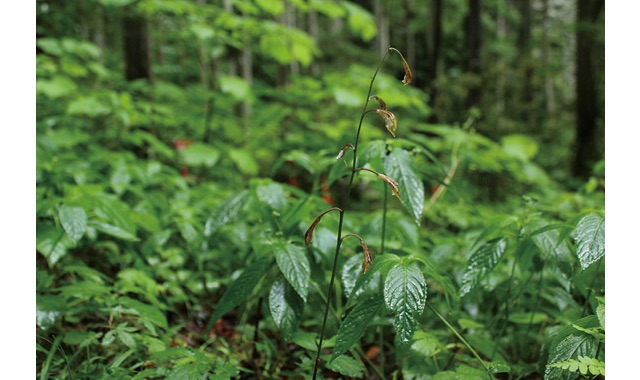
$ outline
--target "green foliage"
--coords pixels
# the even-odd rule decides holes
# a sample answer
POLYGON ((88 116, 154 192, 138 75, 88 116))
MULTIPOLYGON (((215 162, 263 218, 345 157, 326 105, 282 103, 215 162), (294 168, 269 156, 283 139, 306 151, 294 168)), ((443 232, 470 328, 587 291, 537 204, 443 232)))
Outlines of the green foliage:
MULTIPOLYGON (((36 376, 40 378, 208 379, 311 377, 318 356, 324 377, 433 379, 508 377, 569 378, 604 375, 604 165, 600 162, 589 181, 568 186, 557 171, 544 169, 568 153, 550 153, 546 127, 509 116, 498 118, 485 99, 481 119, 458 104, 471 82, 456 66, 464 2, 447 2, 445 57, 454 65, 448 73, 440 73, 432 85, 448 89, 433 101, 427 93, 421 50, 412 64, 418 86, 403 86, 401 59, 391 53, 371 78, 379 59, 370 48, 379 32, 374 11, 350 1, 232 1, 230 10, 215 2, 103 0, 91 4, 38 4, 36 95, 36 376), (124 81, 121 16, 134 11, 149 18, 154 81, 124 81), (384 108, 369 97, 384 99, 397 122, 394 139, 375 110, 384 108), (305 232, 317 216, 333 207, 316 225, 311 242, 305 248, 305 232), (454 115, 441 124, 425 124, 434 111, 454 115), (252 78, 243 73, 242 54, 251 55, 252 78), (316 36, 306 28, 316 16, 321 30, 316 36), (492 122, 505 133, 487 133, 483 126, 492 122), (522 125, 539 125, 545 132, 531 133, 522 125), (365 101, 361 133, 355 129, 365 101), (353 170, 352 166, 374 170, 378 175, 353 170)), ((428 13, 414 4, 405 32, 418 30, 428 13)), ((388 20, 404 20, 410 9, 384 6, 388 20)), ((499 41, 487 54, 516 54, 511 42, 499 41)), ((566 116, 561 110, 554 120, 564 129, 566 116)), ((516 92, 516 80, 504 89, 516 92)), ((515 16, 501 8, 510 23, 515 16)))

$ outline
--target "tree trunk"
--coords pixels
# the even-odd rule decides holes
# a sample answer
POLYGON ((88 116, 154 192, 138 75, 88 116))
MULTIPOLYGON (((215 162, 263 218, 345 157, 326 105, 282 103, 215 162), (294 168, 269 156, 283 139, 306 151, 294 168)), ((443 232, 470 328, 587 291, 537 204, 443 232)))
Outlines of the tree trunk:
POLYGON ((467 56, 465 64, 465 68, 467 72, 474 74, 473 82, 471 83, 467 97, 467 107, 475 106, 479 103, 481 92, 480 82, 481 66, 481 33, 482 29, 481 20, 481 0, 468 0, 469 11, 465 19, 465 44, 467 56))
POLYGON ((150 54, 150 49, 148 27, 148 20, 144 17, 133 12, 129 12, 123 19, 124 45, 125 76, 128 81, 132 81, 138 79, 145 79, 152 83, 152 76, 150 54))
POLYGON ((600 115, 601 104, 599 104, 595 73, 594 57, 595 53, 602 54, 598 45, 592 28, 594 23, 600 15, 604 7, 604 0, 578 0, 577 5, 577 25, 576 38, 577 42, 576 55, 576 136, 575 158, 573 168, 573 175, 583 179, 588 179, 594 164, 602 156, 599 151, 597 122, 600 115))
POLYGON ((531 60, 531 50, 530 46, 531 32, 531 5, 530 0, 519 0, 514 3, 519 8, 520 18, 520 23, 518 27, 517 42, 519 53, 519 61, 522 66, 522 83, 520 113, 519 118, 525 125, 530 126, 534 124, 532 119, 534 95, 535 91, 533 87, 533 74, 534 69, 531 60))
MULTIPOLYGON (((428 46, 427 47, 427 58, 428 62, 426 74, 426 88, 429 95, 429 100, 433 108, 436 104, 437 92, 437 87, 435 81, 438 76, 442 42, 442 15, 443 5, 442 0, 431 0, 430 5, 428 46)), ((429 118, 429 122, 434 123, 438 122, 438 115, 433 111, 429 118)))

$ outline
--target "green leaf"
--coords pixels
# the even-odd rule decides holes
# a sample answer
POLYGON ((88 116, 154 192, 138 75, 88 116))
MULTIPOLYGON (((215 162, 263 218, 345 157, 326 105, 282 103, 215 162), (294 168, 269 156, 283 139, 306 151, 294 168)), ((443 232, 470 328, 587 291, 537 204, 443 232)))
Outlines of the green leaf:
POLYGON ((230 95, 237 100, 246 100, 250 97, 251 93, 251 89, 247 81, 240 77, 234 76, 225 76, 227 75, 219 77, 219 82, 221 91, 230 95))
POLYGON ((93 220, 89 224, 108 234, 127 240, 137 240, 136 235, 136 225, 131 216, 133 213, 128 204, 112 195, 103 193, 99 193, 92 197, 95 204, 95 212, 98 217, 103 223, 99 223, 93 220))
POLYGON ((205 223, 204 235, 208 237, 213 235, 223 226, 236 220, 248 198, 248 191, 245 190, 224 200, 212 213, 205 223))
POLYGON ((191 363, 177 366, 167 375, 166 380, 185 380, 202 379, 206 377, 209 372, 211 365, 202 363, 191 363))
MULTIPOLYGON (((557 333, 552 342, 549 349, 549 355, 544 375, 544 379, 553 380, 557 379, 562 380, 571 380, 575 378, 574 374, 561 368, 549 366, 553 364, 567 361, 573 359, 577 359, 581 356, 588 357, 595 357, 597 352, 599 340, 593 336, 582 332, 571 326, 566 326, 557 333)), ((590 328, 599 326, 599 322, 596 316, 589 316, 576 321, 574 324, 583 328, 590 328)))
POLYGON ((605 255, 605 223, 604 216, 600 213, 591 213, 581 219, 576 228, 576 237, 577 247, 576 252, 582 268, 585 269, 605 255))
POLYGON ((253 156, 247 151, 243 149, 231 149, 229 152, 229 156, 239 169, 241 173, 248 175, 254 176, 258 174, 259 168, 257 163, 253 156))
POLYGON ((41 93, 52 99, 60 98, 71 94, 77 91, 77 85, 71 80, 66 77, 62 76, 55 76, 50 80, 42 79, 38 79, 36 83, 36 93, 41 93))
POLYGON ((362 378, 365 369, 363 363, 354 359, 354 358, 347 356, 341 356, 330 362, 325 366, 331 370, 339 373, 350 378, 362 378))
POLYGON ((257 261, 247 267, 236 280, 231 283, 215 308, 209 324, 211 325, 246 299, 253 291, 258 283, 266 273, 269 266, 269 260, 265 257, 259 257, 257 261))
POLYGON ((396 334, 396 345, 401 348, 409 348, 416 325, 415 317, 423 312, 427 296, 427 290, 425 280, 422 273, 415 262, 411 262, 403 261, 392 268, 389 272, 385 281, 384 288, 384 294, 385 302, 388 308, 395 313, 394 323, 393 323, 396 334))
POLYGON ((375 278, 375 274, 379 273, 384 277, 401 259, 395 255, 386 255, 375 256, 372 264, 369 270, 366 274, 360 275, 357 277, 356 282, 348 297, 351 304, 363 290, 365 286, 375 278))
POLYGON ((279 278, 273 285, 269 294, 269 308, 276 324, 281 331, 284 339, 288 340, 296 330, 301 320, 304 307, 304 302, 284 278, 279 278))
POLYGON ((68 105, 67 110, 68 115, 83 115, 91 117, 103 116, 108 114, 111 112, 111 108, 102 103, 102 102, 94 97, 82 97, 73 101, 68 105))
POLYGON ((502 142, 503 150, 509 155, 525 161, 533 158, 536 154, 538 150, 538 145, 531 137, 523 135, 517 134, 512 134, 514 135, 509 135, 502 138, 502 142))
POLYGON ((71 239, 76 242, 82 238, 87 228, 87 215, 83 208, 64 205, 60 207, 59 212, 60 223, 71 239))
POLYGON ((36 231, 36 249, 46 258, 50 265, 54 265, 63 257, 64 257, 69 249, 75 246, 75 244, 72 239, 67 235, 63 229, 58 228, 51 226, 38 225, 36 231))
POLYGON ((146 319, 155 325, 160 327, 164 329, 168 329, 168 323, 166 317, 162 311, 158 308, 156 306, 145 304, 139 301, 126 297, 122 297, 119 301, 122 306, 126 308, 134 310, 134 314, 139 315, 142 319, 146 319))
POLYGON ((123 240, 130 241, 138 241, 139 239, 134 235, 128 231, 124 229, 114 225, 106 223, 95 221, 91 221, 88 225, 104 233, 123 240))
POLYGON ((307 301, 308 289, 310 278, 310 265, 304 248, 300 246, 278 241, 272 245, 277 264, 280 270, 289 283, 306 304, 307 301))
POLYGON ((53 295, 44 295, 36 294, 36 323, 41 329, 45 330, 55 325, 55 323, 66 309, 66 303, 61 297, 53 295))
POLYGON ((265 204, 274 211, 281 212, 286 205, 286 198, 285 193, 281 185, 276 183, 271 183, 264 185, 260 185, 256 187, 256 194, 261 203, 265 204))
POLYGON ((507 243, 505 239, 498 238, 490 241, 480 246, 474 251, 469 260, 462 279, 462 284, 459 291, 460 296, 462 297, 470 293, 480 282, 486 275, 492 271, 502 257, 506 249, 507 243))
POLYGON ((191 166, 198 166, 213 167, 218 161, 221 155, 219 150, 209 145, 198 142, 194 142, 183 150, 181 153, 185 164, 191 166))
POLYGON ((342 323, 337 333, 336 342, 333 354, 330 361, 332 361, 350 349, 355 344, 356 344, 372 321, 374 316, 378 313, 384 302, 384 298, 378 293, 373 295, 356 305, 347 316, 342 323))
POLYGON ((414 162, 407 151, 400 149, 394 149, 384 160, 383 164, 387 175, 397 181, 402 199, 402 203, 413 217, 416 225, 420 226, 424 203, 424 185, 416 173, 414 162))
POLYGON ((360 6, 347 1, 341 3, 348 10, 348 24, 351 31, 358 34, 365 41, 370 41, 377 33, 377 27, 373 17, 368 11, 360 6))

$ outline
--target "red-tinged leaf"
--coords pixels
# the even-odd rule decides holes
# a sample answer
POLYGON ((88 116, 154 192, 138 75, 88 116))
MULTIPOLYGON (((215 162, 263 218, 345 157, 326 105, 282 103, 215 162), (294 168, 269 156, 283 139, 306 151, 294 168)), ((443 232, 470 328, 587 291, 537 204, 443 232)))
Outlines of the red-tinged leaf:
POLYGON ((394 138, 395 136, 395 130, 396 132, 398 126, 397 124, 397 120, 394 114, 384 109, 377 109, 376 112, 377 113, 385 120, 385 126, 394 138))
POLYGON ((369 269, 370 268, 373 261, 370 251, 368 247, 364 241, 359 235, 355 234, 348 234, 342 237, 342 239, 344 239, 351 236, 358 238, 361 244, 361 246, 363 250, 364 257, 362 262, 362 266, 363 274, 366 274, 369 269))

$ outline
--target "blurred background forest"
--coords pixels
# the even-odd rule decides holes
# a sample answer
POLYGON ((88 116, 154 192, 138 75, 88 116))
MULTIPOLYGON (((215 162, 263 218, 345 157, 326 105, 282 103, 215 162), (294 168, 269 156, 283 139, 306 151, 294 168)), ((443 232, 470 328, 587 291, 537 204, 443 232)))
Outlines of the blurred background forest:
MULTIPOLYGON (((411 86, 402 87, 402 65, 385 63, 376 81, 376 93, 392 105, 399 122, 397 146, 410 151, 425 189, 424 217, 417 215, 419 228, 397 208, 395 215, 405 229, 398 243, 433 253, 433 262, 459 280, 472 242, 499 216, 523 214, 522 226, 537 217, 546 224, 574 223, 589 210, 604 210, 604 0, 111 0, 55 1, 37 0, 36 35, 37 335, 38 375, 62 377, 94 372, 127 377, 143 369, 152 371, 147 357, 179 344, 198 348, 207 340, 206 323, 233 273, 242 268, 257 224, 265 219, 258 211, 230 212, 227 219, 216 219, 211 212, 245 189, 268 189, 281 214, 306 193, 318 195, 313 210, 299 209, 293 236, 300 236, 324 203, 337 204, 345 186, 336 176, 335 154, 353 137, 371 76, 389 45, 402 51, 415 76, 411 86)), ((523 354, 526 340, 508 339, 497 324, 491 338, 518 346, 503 354, 519 377, 546 371, 537 367, 538 355, 523 354)), ((569 299, 554 312, 547 311, 549 322, 567 319, 566 308, 576 302, 576 311, 604 292, 604 269, 599 267, 601 293, 558 281, 569 299)), ((367 210, 381 209, 380 193, 364 185, 354 191, 353 215, 372 225, 379 212, 367 217, 367 210)), ((378 120, 366 119, 362 141, 389 139, 378 120)), ((216 325, 217 336, 233 335, 231 328, 216 325)), ((238 315, 233 324, 254 322, 238 315)), ((217 373, 224 373, 224 363, 215 362, 217 373)), ((569 239, 569 232, 553 235, 557 239, 569 239)), ((155 358, 157 366, 173 358, 155 358)), ((515 236, 531 230, 513 230, 515 236)), ((458 313, 473 313, 461 306, 458 313)))

